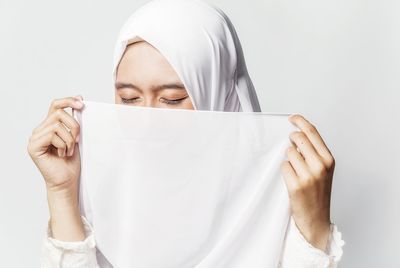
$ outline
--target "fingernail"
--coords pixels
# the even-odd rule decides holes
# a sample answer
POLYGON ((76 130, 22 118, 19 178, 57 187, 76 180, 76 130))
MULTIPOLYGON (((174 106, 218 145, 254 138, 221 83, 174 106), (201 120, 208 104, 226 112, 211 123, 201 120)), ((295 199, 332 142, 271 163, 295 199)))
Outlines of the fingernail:
POLYGON ((61 157, 64 157, 65 155, 65 151, 64 149, 61 153, 61 157))

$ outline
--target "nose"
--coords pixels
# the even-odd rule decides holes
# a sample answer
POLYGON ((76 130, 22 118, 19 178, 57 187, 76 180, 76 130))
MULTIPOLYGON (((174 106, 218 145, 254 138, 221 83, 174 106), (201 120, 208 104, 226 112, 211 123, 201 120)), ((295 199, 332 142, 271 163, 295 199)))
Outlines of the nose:
POLYGON ((153 98, 145 98, 143 102, 142 101, 142 106, 146 107, 155 108, 157 107, 155 101, 154 102, 153 98))

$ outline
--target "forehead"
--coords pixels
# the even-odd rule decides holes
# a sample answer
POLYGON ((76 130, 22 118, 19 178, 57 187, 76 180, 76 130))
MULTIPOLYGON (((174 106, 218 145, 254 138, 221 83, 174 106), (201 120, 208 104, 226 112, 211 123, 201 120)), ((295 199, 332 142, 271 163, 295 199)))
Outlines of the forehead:
POLYGON ((175 80, 179 79, 177 74, 173 68, 167 60, 155 47, 145 41, 141 41, 128 45, 122 57, 117 69, 117 81, 121 79, 136 79, 147 80, 151 78, 153 79, 151 80, 164 79, 168 77, 175 80))

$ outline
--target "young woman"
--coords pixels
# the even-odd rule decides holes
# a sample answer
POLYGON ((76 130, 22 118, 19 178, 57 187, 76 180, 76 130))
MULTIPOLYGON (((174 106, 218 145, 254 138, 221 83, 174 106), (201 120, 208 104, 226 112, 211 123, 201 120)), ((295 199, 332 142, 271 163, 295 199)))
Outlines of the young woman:
MULTIPOLYGON (((114 65, 115 103, 120 104, 161 108, 202 110, 241 111, 261 111, 256 93, 247 70, 241 46, 233 26, 228 17, 218 8, 197 0, 156 0, 148 3, 132 15, 122 29, 116 45, 114 65)), ((46 119, 32 132, 27 149, 31 157, 43 176, 46 184, 50 218, 42 249, 42 267, 112 267, 105 258, 96 251, 95 236, 89 223, 80 213, 78 203, 78 190, 80 169, 79 146, 79 123, 63 109, 70 108, 78 110, 83 108, 82 95, 53 100, 46 119)), ((282 172, 289 194, 292 214, 281 257, 280 267, 336 267, 342 255, 343 240, 330 218, 330 204, 331 188, 334 170, 334 159, 315 127, 300 115, 292 115, 289 120, 301 130, 294 132, 289 136, 293 143, 287 150, 288 161, 282 162, 282 172)))

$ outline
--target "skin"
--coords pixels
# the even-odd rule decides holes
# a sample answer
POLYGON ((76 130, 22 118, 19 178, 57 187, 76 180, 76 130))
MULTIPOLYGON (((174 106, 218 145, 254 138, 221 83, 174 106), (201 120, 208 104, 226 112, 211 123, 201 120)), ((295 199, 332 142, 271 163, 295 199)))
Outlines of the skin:
MULTIPOLYGON (((77 121, 63 109, 70 108, 78 110, 83 108, 82 96, 76 96, 53 100, 46 118, 32 132, 27 148, 29 154, 43 176, 46 184, 52 234, 54 238, 65 241, 81 241, 85 239, 84 229, 78 206, 78 184, 80 169, 80 162, 78 142, 80 129, 77 121)), ((330 204, 331 188, 335 163, 334 158, 315 127, 301 115, 295 114, 288 119, 301 130, 289 134, 292 145, 287 150, 287 160, 282 163, 282 174, 288 190, 293 218, 297 226, 307 241, 317 248, 325 250, 330 230, 330 204)), ((151 107, 179 109, 194 109, 190 98, 183 84, 172 67, 159 51, 146 42, 142 41, 128 46, 118 67, 115 88, 115 103, 120 104, 151 107)))

